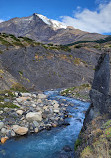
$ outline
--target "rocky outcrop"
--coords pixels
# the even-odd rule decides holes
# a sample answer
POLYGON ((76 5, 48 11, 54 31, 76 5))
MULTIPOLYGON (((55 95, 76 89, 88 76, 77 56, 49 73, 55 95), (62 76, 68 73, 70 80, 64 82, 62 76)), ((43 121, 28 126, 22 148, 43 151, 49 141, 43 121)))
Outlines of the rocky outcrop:
POLYGON ((93 81, 92 88, 89 95, 90 95, 91 103, 91 105, 89 109, 91 110, 87 111, 86 116, 84 123, 84 125, 95 117, 96 117, 101 114, 107 113, 109 111, 108 109, 107 102, 109 90, 110 76, 110 69, 109 62, 110 64, 109 58, 109 54, 105 54, 105 53, 101 55, 98 61, 98 63, 96 67, 95 68, 94 80, 93 81))
POLYGON ((101 55, 98 61, 98 63, 95 69, 94 79, 90 93, 91 105, 86 113, 86 116, 84 122, 83 127, 80 134, 78 139, 75 144, 76 153, 76 157, 79 158, 95 158, 99 157, 104 158, 110 158, 111 156, 110 150, 111 142, 111 105, 111 96, 108 95, 109 91, 110 72, 109 63, 109 54, 105 54, 107 53, 101 55))
POLYGON ((101 93, 102 93, 106 96, 108 95, 109 89, 110 72, 109 59, 109 54, 105 54, 105 53, 101 55, 98 61, 98 63, 96 67, 95 68, 94 81, 93 79, 92 89, 94 89, 101 93))

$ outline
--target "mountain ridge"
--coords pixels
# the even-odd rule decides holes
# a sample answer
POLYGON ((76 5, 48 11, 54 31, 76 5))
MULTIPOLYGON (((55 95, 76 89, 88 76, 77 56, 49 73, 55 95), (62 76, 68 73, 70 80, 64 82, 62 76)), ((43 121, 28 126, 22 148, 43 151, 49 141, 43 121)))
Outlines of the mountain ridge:
POLYGON ((4 22, 0 23, 0 32, 4 32, 10 34, 12 34, 18 37, 19 36, 25 36, 39 42, 47 43, 62 44, 67 44, 82 40, 82 41, 87 40, 94 40, 103 39, 108 36, 95 33, 90 33, 82 31, 78 29, 74 29, 74 28, 69 26, 65 26, 57 21, 55 20, 49 19, 46 17, 42 15, 34 13, 33 15, 26 17, 18 18, 14 18, 4 22))

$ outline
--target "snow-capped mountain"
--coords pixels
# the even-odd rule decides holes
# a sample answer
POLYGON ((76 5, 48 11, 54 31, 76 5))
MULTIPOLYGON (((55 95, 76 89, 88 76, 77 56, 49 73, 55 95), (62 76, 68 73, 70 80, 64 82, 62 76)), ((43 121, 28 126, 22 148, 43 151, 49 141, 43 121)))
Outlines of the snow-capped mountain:
POLYGON ((53 28, 53 29, 57 30, 58 29, 62 29, 60 28, 66 29, 68 27, 66 25, 61 23, 61 22, 51 19, 48 19, 47 17, 40 14, 34 14, 36 15, 41 19, 47 24, 53 28))
POLYGON ((79 40, 96 40, 104 37, 103 35, 90 33, 79 30, 72 27, 67 26, 60 22, 52 19, 48 19, 48 18, 40 14, 34 13, 34 14, 28 17, 18 18, 14 18, 4 22, 0 23, 0 32, 4 32, 6 33, 13 34, 16 36, 25 36, 33 39, 39 42, 49 43, 60 44, 67 44, 75 42, 79 40))

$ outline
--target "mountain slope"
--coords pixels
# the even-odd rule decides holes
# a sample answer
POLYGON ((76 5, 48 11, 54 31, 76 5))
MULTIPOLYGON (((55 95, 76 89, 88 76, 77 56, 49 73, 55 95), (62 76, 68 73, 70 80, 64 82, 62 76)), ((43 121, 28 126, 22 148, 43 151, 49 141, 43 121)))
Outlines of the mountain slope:
POLYGON ((0 89, 8 89, 14 86, 18 83, 22 84, 24 86, 29 90, 35 91, 36 90, 41 90, 61 88, 76 86, 86 83, 91 83, 93 78, 94 66, 101 52, 100 51, 93 48, 94 49, 86 49, 85 47, 77 48, 72 48, 65 46, 59 46, 47 45, 40 43, 38 43, 32 40, 25 37, 16 38, 15 36, 11 35, 4 34, 0 34, 0 78, 1 76, 0 85, 0 89))
POLYGON ((10 20, 0 23, 0 32, 4 32, 6 33, 13 34, 16 36, 25 36, 37 41, 46 43, 63 44, 67 44, 82 40, 97 40, 101 38, 105 38, 106 36, 103 35, 90 33, 79 30, 72 27, 68 27, 55 20, 51 20, 44 16, 39 14, 34 13, 32 16, 20 18, 14 18, 10 20))

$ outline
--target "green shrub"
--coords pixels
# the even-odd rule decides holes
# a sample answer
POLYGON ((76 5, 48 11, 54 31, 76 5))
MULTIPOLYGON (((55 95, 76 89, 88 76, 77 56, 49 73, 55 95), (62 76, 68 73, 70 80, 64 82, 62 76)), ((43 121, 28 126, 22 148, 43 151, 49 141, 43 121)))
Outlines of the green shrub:
POLYGON ((7 102, 3 104, 1 102, 0 104, 0 108, 7 108, 5 107, 10 108, 20 108, 18 106, 10 102, 7 102))
POLYGON ((81 63, 81 59, 79 58, 75 58, 74 60, 74 64, 79 65, 81 63))
POLYGON ((82 158, 88 158, 93 157, 93 155, 92 148, 89 146, 87 146, 82 152, 80 156, 82 158))
POLYGON ((21 42, 17 41, 12 43, 16 46, 24 47, 24 46, 21 42))
POLYGON ((2 52, 4 51, 0 50, 0 54, 4 53, 2 52))
POLYGON ((95 45, 94 48, 99 49, 100 49, 100 45, 95 45))
POLYGON ((107 138, 111 138, 111 127, 110 127, 105 130, 105 134, 107 138))
MULTIPOLYGON (((35 41, 27 37, 22 37, 25 41, 29 42, 33 42, 35 41)), ((19 38, 20 38, 20 37, 19 36, 19 38)))
POLYGON ((8 35, 14 40, 20 42, 20 39, 19 39, 13 35, 11 34, 8 35))
POLYGON ((10 90, 3 90, 5 91, 0 91, 0 95, 3 96, 5 96, 6 97, 5 95, 7 92, 8 96, 7 97, 15 97, 14 93, 10 90))
POLYGON ((11 43, 5 40, 1 37, 0 36, 0 40, 3 45, 9 46, 13 45, 11 43))
POLYGON ((82 45, 78 44, 79 45, 75 45, 74 48, 78 48, 78 49, 82 47, 82 45))
POLYGON ((74 146, 74 150, 76 151, 78 147, 79 145, 80 147, 81 141, 80 139, 77 139, 74 146))
POLYGON ((24 75, 23 74, 23 72, 21 71, 19 71, 20 76, 24 75))
POLYGON ((61 48, 59 49, 66 51, 71 52, 71 48, 70 50, 69 46, 63 45, 58 46, 61 48))
POLYGON ((5 38, 9 37, 9 35, 5 33, 0 34, 3 35, 1 36, 5 38))
POLYGON ((27 90, 24 86, 19 83, 14 83, 11 88, 12 92, 13 91, 26 92, 27 92, 27 90))
POLYGON ((48 46, 53 46, 53 44, 51 43, 49 43, 48 46))
POLYGON ((0 102, 4 101, 4 97, 0 95, 0 102))
POLYGON ((109 128, 107 127, 111 126, 111 120, 108 120, 103 126, 103 128, 109 128))

